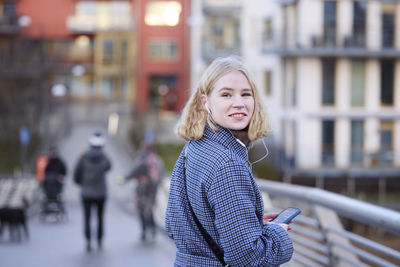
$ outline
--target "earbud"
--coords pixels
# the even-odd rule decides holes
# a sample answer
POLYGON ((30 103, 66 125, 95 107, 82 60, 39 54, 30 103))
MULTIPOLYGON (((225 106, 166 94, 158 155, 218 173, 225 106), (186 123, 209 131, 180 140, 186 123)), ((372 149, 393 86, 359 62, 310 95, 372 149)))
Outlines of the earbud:
POLYGON ((209 108, 207 103, 206 102, 205 107, 206 109, 209 114, 211 114, 211 112, 209 108))

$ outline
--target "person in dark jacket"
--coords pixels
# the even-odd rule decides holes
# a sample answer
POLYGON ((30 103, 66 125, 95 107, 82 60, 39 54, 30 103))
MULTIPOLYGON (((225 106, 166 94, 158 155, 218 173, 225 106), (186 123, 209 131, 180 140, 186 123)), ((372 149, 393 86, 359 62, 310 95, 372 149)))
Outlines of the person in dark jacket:
POLYGON ((89 139, 89 150, 81 156, 74 171, 74 181, 81 186, 81 195, 84 214, 84 233, 87 244, 87 250, 91 252, 91 226, 90 228, 91 211, 92 207, 96 207, 97 213, 97 240, 98 248, 101 249, 102 245, 103 231, 103 215, 107 192, 106 187, 105 173, 111 169, 111 163, 107 156, 103 153, 103 147, 105 143, 105 138, 101 133, 95 132, 89 139))
POLYGON ((45 178, 43 182, 43 187, 46 195, 48 199, 56 199, 61 194, 63 186, 65 176, 67 172, 66 167, 63 161, 59 156, 56 148, 52 147, 50 151, 49 160, 46 166, 45 171, 45 178))

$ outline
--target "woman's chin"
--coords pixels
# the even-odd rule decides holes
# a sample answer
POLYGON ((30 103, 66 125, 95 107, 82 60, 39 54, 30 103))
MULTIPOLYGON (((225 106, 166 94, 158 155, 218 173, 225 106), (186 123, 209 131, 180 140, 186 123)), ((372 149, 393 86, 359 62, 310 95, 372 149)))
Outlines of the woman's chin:
POLYGON ((227 128, 231 130, 242 130, 246 128, 247 127, 247 123, 246 125, 231 125, 228 127, 227 128))

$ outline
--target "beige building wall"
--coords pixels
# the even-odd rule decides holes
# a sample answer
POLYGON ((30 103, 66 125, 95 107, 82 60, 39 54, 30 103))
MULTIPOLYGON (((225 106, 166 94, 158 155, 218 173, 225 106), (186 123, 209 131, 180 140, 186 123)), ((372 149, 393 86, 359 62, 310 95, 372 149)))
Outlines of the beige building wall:
MULTIPOLYGON (((361 57, 365 63, 365 89, 364 94, 365 106, 353 107, 351 103, 352 77, 352 60, 358 58, 344 54, 340 56, 332 55, 336 63, 335 90, 335 104, 331 106, 322 106, 322 58, 318 55, 301 55, 302 51, 313 52, 313 40, 323 37, 324 4, 322 0, 300 0, 284 6, 280 1, 267 2, 259 0, 233 2, 240 7, 241 55, 254 76, 258 88, 270 114, 273 130, 272 140, 285 151, 287 157, 295 157, 297 166, 300 170, 314 170, 323 168, 322 161, 322 120, 332 118, 335 122, 335 167, 339 169, 353 168, 351 161, 351 122, 356 119, 364 121, 364 167, 371 166, 372 160, 369 155, 380 151, 380 129, 382 120, 394 120, 393 147, 395 153, 394 166, 400 166, 400 100, 400 60, 396 61, 394 107, 382 108, 380 101, 380 57, 361 57), (263 33, 266 19, 272 21, 274 49, 263 51, 263 33), (271 72, 271 93, 266 95, 265 72, 271 72), (286 49, 295 52, 295 55, 279 54, 286 49)), ((201 55, 202 43, 202 27, 205 18, 202 9, 204 2, 200 0, 192 0, 191 32, 192 88, 197 82, 207 64, 201 55)), ((381 52, 381 1, 372 0, 367 3, 366 18, 366 53, 381 52)), ((353 1, 337 1, 336 47, 343 48, 346 39, 353 35, 353 1)), ((400 49, 400 3, 396 4, 396 47, 400 49)))

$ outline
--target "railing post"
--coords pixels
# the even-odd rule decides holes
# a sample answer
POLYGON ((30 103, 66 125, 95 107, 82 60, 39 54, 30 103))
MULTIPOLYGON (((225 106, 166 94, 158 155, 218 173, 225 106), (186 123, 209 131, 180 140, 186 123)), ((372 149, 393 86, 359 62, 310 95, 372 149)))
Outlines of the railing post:
POLYGON ((286 171, 284 172, 283 181, 284 183, 291 184, 292 182, 292 175, 290 171, 286 171))
POLYGON ((380 177, 378 178, 379 188, 379 203, 382 205, 386 200, 386 178, 384 177, 380 177))
POLYGON ((324 233, 326 241, 330 248, 330 256, 331 266, 345 267, 354 265, 348 263, 341 258, 349 259, 354 262, 359 262, 358 258, 353 254, 349 252, 342 248, 331 245, 334 243, 339 243, 346 244, 351 246, 350 241, 346 238, 342 236, 337 235, 328 231, 327 228, 331 228, 339 230, 343 230, 343 227, 336 212, 327 208, 321 206, 315 205, 314 208, 315 215, 318 220, 323 233, 324 233))
POLYGON ((323 175, 318 175, 316 178, 316 187, 322 189, 324 189, 325 184, 325 180, 323 179, 325 179, 323 175))
POLYGON ((356 191, 355 188, 356 190, 356 182, 354 177, 352 176, 347 176, 347 194, 350 196, 354 196, 356 191))

